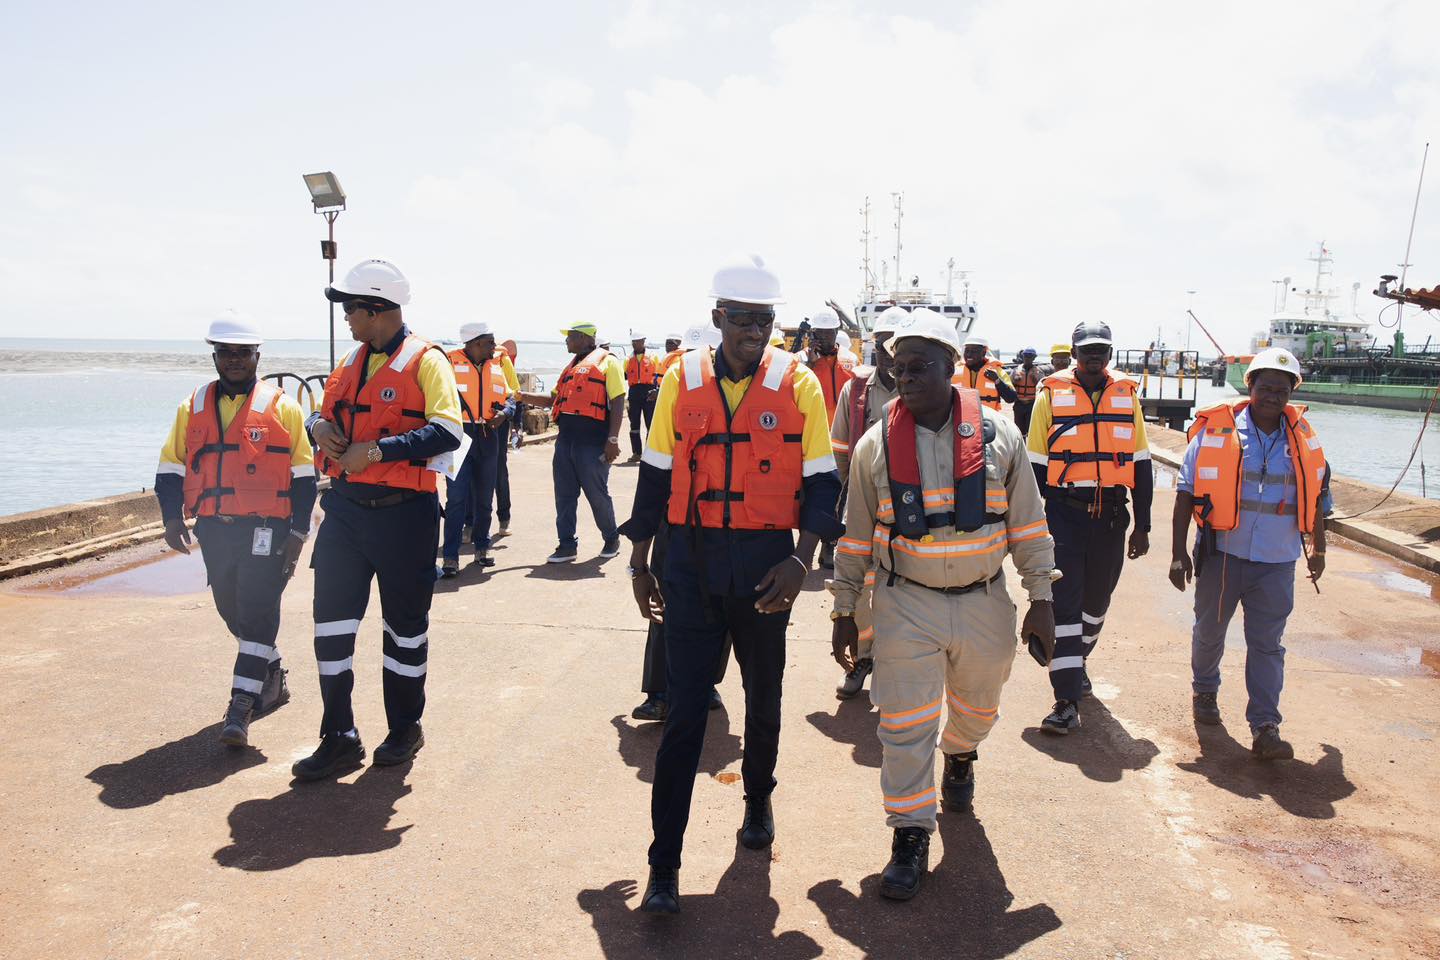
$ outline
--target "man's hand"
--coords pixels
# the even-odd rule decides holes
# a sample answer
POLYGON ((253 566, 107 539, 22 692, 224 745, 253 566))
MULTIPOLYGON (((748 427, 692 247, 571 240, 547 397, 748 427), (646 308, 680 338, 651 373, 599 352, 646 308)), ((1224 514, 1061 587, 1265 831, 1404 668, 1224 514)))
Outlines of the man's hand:
POLYGON ((651 571, 647 570, 632 578, 632 593, 643 618, 658 623, 663 623, 663 619, 665 604, 655 577, 651 571))
POLYGON ((504 422, 505 418, 504 413, 498 413, 482 423, 484 427, 492 430, 497 428, 504 422))
POLYGON ((858 628, 854 616, 842 616, 834 620, 832 626, 832 654, 837 663, 848 673, 854 671, 858 649, 858 628))
POLYGON ((999 378, 998 372, 992 368, 986 368, 983 375, 987 379, 993 382, 998 382, 999 378))
POLYGON ((608 464, 613 464, 615 460, 619 457, 621 450, 618 439, 612 438, 607 438, 604 450, 603 459, 608 464))
POLYGON ((338 458, 339 465, 345 473, 355 475, 361 473, 370 465, 367 455, 369 448, 377 445, 372 442, 350 444, 338 458))
POLYGON ((1149 550, 1149 533, 1136 528, 1131 533, 1129 539, 1127 557, 1132 560, 1145 556, 1149 550))
POLYGON ((1053 658, 1055 646, 1055 623, 1053 606, 1050 601, 1036 600, 1031 602, 1021 626, 1021 642, 1027 644, 1032 636, 1039 638, 1047 663, 1053 658))
POLYGON ((1312 552, 1308 558, 1307 563, 1309 571, 1309 579, 1316 584, 1323 574, 1326 566, 1326 560, 1324 552, 1312 552))
POLYGON ((756 588, 760 595, 755 604, 755 609, 762 613, 777 613, 790 609, 800 590, 809 571, 807 566, 793 555, 788 555, 768 571, 756 588))
POLYGON ((322 419, 316 422, 311 432, 316 443, 326 455, 338 460, 345 452, 349 444, 343 433, 330 422, 322 419))
POLYGON ((192 541, 190 532, 183 519, 177 518, 165 522, 164 533, 164 540, 171 549, 179 553, 188 555, 191 551, 188 546, 192 541))
POLYGON ((1194 571, 1190 557, 1184 554, 1173 557, 1172 568, 1169 573, 1169 580, 1176 589, 1184 592, 1187 584, 1193 580, 1194 571), (1176 564, 1180 564, 1177 569, 1176 564))
POLYGON ((305 541, 298 536, 288 535, 283 549, 282 576, 286 582, 294 575, 301 554, 303 550, 305 541))

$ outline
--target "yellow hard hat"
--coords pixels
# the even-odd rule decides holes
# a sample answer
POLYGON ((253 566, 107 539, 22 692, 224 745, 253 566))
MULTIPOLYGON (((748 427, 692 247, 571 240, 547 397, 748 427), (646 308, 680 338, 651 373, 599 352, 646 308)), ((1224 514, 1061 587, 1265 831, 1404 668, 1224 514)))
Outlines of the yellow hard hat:
POLYGON ((1070 355, 1072 351, 1071 345, 1066 343, 1057 343, 1052 346, 1049 351, 1051 355, 1060 354, 1070 355))

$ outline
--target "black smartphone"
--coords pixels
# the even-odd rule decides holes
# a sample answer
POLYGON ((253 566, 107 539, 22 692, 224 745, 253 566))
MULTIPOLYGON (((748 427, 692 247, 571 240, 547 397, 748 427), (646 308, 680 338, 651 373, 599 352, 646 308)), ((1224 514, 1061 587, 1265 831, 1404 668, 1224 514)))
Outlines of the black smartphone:
POLYGON ((1043 643, 1038 635, 1032 634, 1027 639, 1027 647, 1032 658, 1042 667, 1048 667, 1050 659, 1046 656, 1043 643))

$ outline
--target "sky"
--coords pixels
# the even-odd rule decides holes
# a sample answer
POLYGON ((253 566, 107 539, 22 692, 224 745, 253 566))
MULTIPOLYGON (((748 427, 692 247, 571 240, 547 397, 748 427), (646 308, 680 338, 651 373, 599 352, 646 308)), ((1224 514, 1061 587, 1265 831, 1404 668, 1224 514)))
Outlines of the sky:
MULTIPOLYGON (((1278 278, 1307 286, 1314 249, 1324 240, 1344 291, 1359 281, 1358 310, 1373 320, 1382 304, 1369 291, 1403 259, 1425 143, 1440 131, 1440 5, 1429 0, 1377 3, 942 2, 689 4, 650 0, 584 3, 59 4, 9 0, 0 41, 0 271, 0 336, 194 338, 227 306, 253 314, 271 338, 326 337, 324 222, 311 211, 301 174, 333 169, 350 198, 336 225, 341 271, 365 256, 392 259, 413 283, 409 323, 437 338, 479 319, 518 339, 546 339, 580 316, 622 337, 631 328, 655 337, 707 318, 710 274, 738 253, 759 253, 777 271, 787 298, 780 318, 793 324, 831 298, 850 307, 861 292, 861 206, 871 200, 874 264, 895 256, 892 192, 905 197, 900 273, 943 291, 947 259, 968 274, 984 332, 1003 350, 1064 340, 1080 320, 1108 321, 1119 346, 1185 340, 1189 306, 1231 352, 1242 352, 1270 315, 1278 278)), ((1432 158, 1414 234, 1410 286, 1440 285, 1440 158, 1432 158)), ((1406 336, 1440 340, 1440 322, 1411 314, 1406 336)))

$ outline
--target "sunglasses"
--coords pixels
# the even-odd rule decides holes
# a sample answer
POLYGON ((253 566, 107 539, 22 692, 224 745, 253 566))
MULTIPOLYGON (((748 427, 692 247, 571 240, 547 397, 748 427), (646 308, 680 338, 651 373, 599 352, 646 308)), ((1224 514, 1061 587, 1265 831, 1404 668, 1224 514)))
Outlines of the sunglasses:
POLYGON ((386 309, 386 306, 371 301, 357 299, 353 300, 345 300, 341 305, 343 313, 347 316, 355 312, 363 310, 372 313, 381 312, 386 309))
POLYGON ((1090 344, 1075 348, 1074 352, 1076 356, 1087 357, 1104 357, 1110 352, 1111 346, 1104 344, 1090 344))
POLYGON ((927 361, 908 361, 904 363, 895 363, 892 367, 892 374, 896 380, 904 378, 920 378, 925 376, 942 362, 937 360, 929 360, 927 361))
POLYGON ((226 346, 216 345, 214 349, 214 355, 219 358, 230 359, 247 359, 257 355, 257 347, 244 345, 230 345, 226 346))
POLYGON ((723 308, 727 323, 740 329, 751 328, 762 329, 773 324, 775 317, 774 311, 748 311, 723 308))

